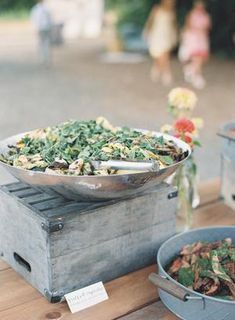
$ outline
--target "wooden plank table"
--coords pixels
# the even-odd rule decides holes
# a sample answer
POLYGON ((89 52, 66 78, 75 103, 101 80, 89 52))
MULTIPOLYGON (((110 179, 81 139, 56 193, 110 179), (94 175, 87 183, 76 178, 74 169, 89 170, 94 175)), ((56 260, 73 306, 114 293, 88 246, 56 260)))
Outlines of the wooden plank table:
MULTIPOLYGON (((66 320, 109 320, 113 319, 132 320, 141 320, 139 319, 154 320, 160 319, 169 320, 175 320, 177 319, 172 313, 168 311, 160 301, 155 287, 148 281, 148 276, 152 271, 156 271, 156 266, 153 265, 106 283, 105 286, 109 296, 108 300, 88 309, 75 314, 71 314, 65 302, 55 305, 48 303, 46 299, 37 291, 28 284, 5 263, 0 260, 0 320, 57 320, 61 319, 66 320)), ((219 179, 205 184, 200 188, 201 200, 201 204, 194 214, 194 227, 214 225, 235 225, 235 212, 223 204, 219 197, 219 179)))

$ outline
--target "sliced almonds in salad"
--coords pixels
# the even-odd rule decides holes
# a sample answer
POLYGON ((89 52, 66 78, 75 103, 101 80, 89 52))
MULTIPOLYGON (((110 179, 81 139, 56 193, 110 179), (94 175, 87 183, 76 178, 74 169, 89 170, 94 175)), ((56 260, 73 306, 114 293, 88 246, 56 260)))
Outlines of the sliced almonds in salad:
POLYGON ((114 170, 110 168, 99 170, 92 165, 92 161, 106 161, 110 160, 133 161, 155 161, 159 169, 161 169, 180 161, 187 156, 187 152, 185 152, 173 141, 165 139, 163 136, 155 136, 152 132, 143 133, 137 130, 125 127, 121 128, 117 128, 110 124, 107 119, 100 117, 95 120, 85 121, 77 121, 72 120, 53 127, 35 130, 27 134, 13 145, 9 146, 9 151, 5 154, 0 155, 0 161, 19 168, 53 174, 61 174, 77 176, 82 175, 106 175, 119 173, 118 170, 114 170))

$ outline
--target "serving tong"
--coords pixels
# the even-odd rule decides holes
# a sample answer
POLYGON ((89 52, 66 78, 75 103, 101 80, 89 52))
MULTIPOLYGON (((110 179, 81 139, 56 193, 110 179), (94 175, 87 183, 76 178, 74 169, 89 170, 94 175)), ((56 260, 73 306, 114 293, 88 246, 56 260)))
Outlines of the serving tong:
POLYGON ((93 160, 95 161, 91 161, 91 163, 96 170, 108 169, 119 170, 141 171, 155 172, 159 170, 159 166, 157 162, 153 160, 149 161, 133 161, 115 160, 101 161, 97 161, 93 160))

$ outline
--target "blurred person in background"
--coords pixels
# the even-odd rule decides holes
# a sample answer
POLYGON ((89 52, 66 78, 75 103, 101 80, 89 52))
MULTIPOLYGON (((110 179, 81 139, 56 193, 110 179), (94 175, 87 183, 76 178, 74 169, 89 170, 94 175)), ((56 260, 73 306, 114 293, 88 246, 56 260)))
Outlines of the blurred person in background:
POLYGON ((186 81, 192 84, 195 88, 200 89, 204 89, 206 82, 202 75, 202 68, 205 63, 208 59, 209 55, 209 33, 211 26, 211 21, 210 17, 205 8, 204 1, 195 1, 194 5, 192 9, 187 16, 185 25, 182 36, 182 39, 179 50, 179 58, 182 62, 186 63, 184 67, 184 76, 186 81))
POLYGON ((67 17, 67 6, 68 0, 44 0, 44 3, 50 12, 52 19, 53 25, 52 23, 51 30, 51 42, 53 46, 60 46, 64 43, 63 32, 64 25, 66 21, 67 17))
POLYGON ((49 10, 46 5, 45 5, 43 0, 38 0, 38 3, 32 8, 31 13, 31 20, 36 30, 37 30, 39 42, 39 49, 43 64, 49 65, 51 61, 51 39, 52 21, 51 14, 49 10))
POLYGON ((144 31, 144 35, 147 40, 148 45, 150 54, 153 59, 153 65, 151 69, 151 78, 153 81, 157 81, 160 79, 163 85, 170 85, 172 82, 172 75, 170 63, 170 54, 172 49, 176 46, 177 42, 177 30, 176 23, 175 4, 175 0, 162 0, 159 5, 155 5, 152 10, 148 19, 144 31))

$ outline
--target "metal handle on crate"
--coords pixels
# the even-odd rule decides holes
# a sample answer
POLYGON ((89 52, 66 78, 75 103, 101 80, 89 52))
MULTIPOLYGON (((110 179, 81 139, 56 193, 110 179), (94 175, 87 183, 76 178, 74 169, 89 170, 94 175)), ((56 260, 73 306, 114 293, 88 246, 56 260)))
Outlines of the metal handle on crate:
POLYGON ((227 133, 229 132, 224 131, 220 131, 216 133, 218 134, 217 135, 223 138, 224 138, 235 141, 235 136, 231 134, 227 133))
POLYGON ((15 260, 19 265, 20 265, 24 267, 28 272, 31 272, 31 267, 29 263, 23 258, 18 254, 15 251, 13 255, 15 260))

